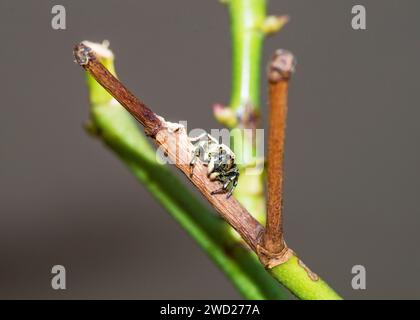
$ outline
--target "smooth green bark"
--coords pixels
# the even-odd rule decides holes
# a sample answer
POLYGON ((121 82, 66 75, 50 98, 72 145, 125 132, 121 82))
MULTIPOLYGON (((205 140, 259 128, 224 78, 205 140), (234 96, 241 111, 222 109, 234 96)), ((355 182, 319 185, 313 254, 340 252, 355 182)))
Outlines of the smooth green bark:
POLYGON ((275 279, 276 279, 292 292, 297 298, 304 300, 340 300, 342 299, 329 285, 316 275, 312 275, 313 279, 308 273, 308 270, 301 264, 296 256, 292 256, 290 260, 285 263, 273 268, 269 271, 275 279))
MULTIPOLYGON (((258 117, 260 104, 260 84, 262 47, 265 35, 261 27, 266 19, 266 0, 230 0, 226 2, 229 10, 232 45, 232 86, 230 104, 233 117, 238 117, 238 121, 233 121, 240 129, 244 127, 241 118, 254 114, 258 117)), ((265 224, 266 202, 264 194, 264 167, 259 173, 247 174, 246 168, 253 167, 262 155, 258 155, 254 142, 245 136, 244 131, 240 130, 235 130, 232 136, 233 141, 242 141, 242 143, 234 143, 233 148, 239 164, 240 174, 238 185, 234 193, 237 199, 260 223, 265 224)))
POLYGON ((232 85, 230 107, 236 110, 250 104, 254 109, 258 109, 260 105, 260 71, 262 48, 263 42, 265 35, 261 28, 266 16, 266 0, 231 0, 226 4, 229 6, 232 46, 232 85))

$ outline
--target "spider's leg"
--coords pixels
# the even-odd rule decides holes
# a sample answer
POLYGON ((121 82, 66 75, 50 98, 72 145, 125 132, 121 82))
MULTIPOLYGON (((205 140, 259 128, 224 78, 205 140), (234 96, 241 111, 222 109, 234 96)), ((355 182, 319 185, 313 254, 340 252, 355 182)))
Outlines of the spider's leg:
POLYGON ((222 154, 223 149, 220 145, 219 149, 219 153, 218 154, 219 158, 219 162, 223 162, 222 161, 223 152, 222 154))
POLYGON ((211 195, 214 195, 224 193, 227 191, 225 189, 222 185, 222 187, 211 192, 211 195))
POLYGON ((232 195, 235 188, 236 187, 232 186, 227 194, 226 198, 229 199, 232 195))
POLYGON ((235 188, 237 185, 238 184, 238 180, 236 176, 235 175, 233 182, 233 187, 235 188))
POLYGON ((223 188, 225 191, 231 182, 230 179, 229 179, 224 183, 223 188))
POLYGON ((217 180, 224 184, 222 186, 222 187, 211 192, 212 195, 223 193, 227 192, 226 191, 226 186, 225 186, 227 181, 226 177, 222 174, 221 173, 218 177, 217 175, 217 180))
POLYGON ((235 172, 235 174, 230 177, 230 181, 232 182, 228 193, 227 196, 227 198, 230 198, 234 191, 234 190, 236 187, 238 183, 238 178, 239 174, 235 172))
POLYGON ((222 177, 220 177, 219 182, 220 180, 223 184, 223 186, 222 187, 211 192, 212 195, 216 194, 225 193, 227 192, 228 187, 231 183, 231 182, 230 178, 222 177))

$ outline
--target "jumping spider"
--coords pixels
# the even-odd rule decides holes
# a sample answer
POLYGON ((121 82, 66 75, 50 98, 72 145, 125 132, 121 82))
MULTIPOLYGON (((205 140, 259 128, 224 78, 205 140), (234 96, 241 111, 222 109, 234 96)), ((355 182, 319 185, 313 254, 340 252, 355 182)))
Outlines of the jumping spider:
POLYGON ((203 133, 197 137, 189 139, 192 143, 197 142, 193 151, 193 157, 190 164, 192 168, 199 157, 207 167, 207 176, 212 181, 219 181, 224 185, 219 189, 211 192, 212 195, 222 193, 227 193, 227 199, 231 196, 238 182, 239 170, 235 163, 235 155, 232 150, 224 144, 220 144, 214 137, 207 133, 203 133), (207 137, 207 140, 202 138, 207 137))

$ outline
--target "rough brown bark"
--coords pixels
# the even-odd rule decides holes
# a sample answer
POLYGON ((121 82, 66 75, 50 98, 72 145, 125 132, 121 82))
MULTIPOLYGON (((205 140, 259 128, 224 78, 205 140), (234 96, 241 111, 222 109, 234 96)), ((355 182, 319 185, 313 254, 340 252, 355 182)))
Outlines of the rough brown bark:
POLYGON ((280 264, 289 257, 289 250, 284 242, 283 229, 283 190, 284 168, 285 133, 287 113, 288 108, 287 103, 289 81, 294 68, 294 57, 290 52, 283 50, 278 50, 270 62, 268 70, 269 92, 269 129, 268 152, 268 196, 267 219, 265 231, 263 238, 263 244, 264 250, 260 250, 265 254, 266 265, 280 264))
POLYGON ((116 78, 100 63, 91 48, 82 43, 79 44, 74 47, 74 55, 77 63, 93 76, 114 98, 128 110, 133 117, 143 125, 147 135, 154 137, 161 128, 161 122, 157 115, 153 112, 142 102, 137 98, 116 78))
POLYGON ((137 121, 144 126, 145 131, 154 141, 168 159, 180 169, 197 188, 223 218, 237 231, 247 244, 253 251, 257 251, 257 246, 265 229, 259 223, 234 197, 226 198, 225 194, 210 195, 212 191, 220 188, 220 182, 210 181, 207 175, 207 169, 199 159, 193 167, 190 166, 194 147, 191 143, 184 127, 177 124, 165 121, 162 117, 158 116, 154 113, 143 103, 138 99, 117 79, 108 71, 96 57, 92 50, 82 43, 74 47, 74 53, 77 63, 93 76, 119 103, 129 111, 137 121))

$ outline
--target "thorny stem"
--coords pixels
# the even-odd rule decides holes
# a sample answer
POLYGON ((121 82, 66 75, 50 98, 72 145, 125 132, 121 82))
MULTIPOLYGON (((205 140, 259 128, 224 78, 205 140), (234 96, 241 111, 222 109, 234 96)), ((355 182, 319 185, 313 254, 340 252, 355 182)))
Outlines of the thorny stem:
POLYGON ((289 52, 282 50, 278 50, 270 62, 268 71, 269 87, 269 129, 268 152, 268 202, 266 228, 263 239, 265 249, 272 254, 280 254, 283 250, 287 248, 284 242, 282 217, 283 209, 283 191, 285 134, 287 113, 287 100, 289 80, 294 69, 295 64, 293 55, 289 52))

